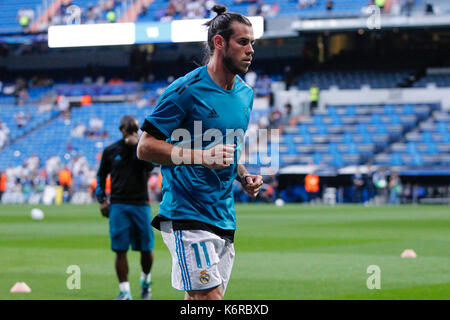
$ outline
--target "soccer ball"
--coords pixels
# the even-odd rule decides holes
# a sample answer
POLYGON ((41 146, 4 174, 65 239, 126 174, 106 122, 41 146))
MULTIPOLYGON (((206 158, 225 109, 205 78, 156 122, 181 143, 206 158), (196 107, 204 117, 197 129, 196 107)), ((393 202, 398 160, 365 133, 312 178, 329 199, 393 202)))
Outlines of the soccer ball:
POLYGON ((44 213, 41 209, 37 208, 33 208, 31 211, 31 218, 34 220, 42 220, 44 217, 44 213))
POLYGON ((278 198, 277 200, 276 198, 275 205, 280 207, 284 205, 284 200, 280 198, 278 198))

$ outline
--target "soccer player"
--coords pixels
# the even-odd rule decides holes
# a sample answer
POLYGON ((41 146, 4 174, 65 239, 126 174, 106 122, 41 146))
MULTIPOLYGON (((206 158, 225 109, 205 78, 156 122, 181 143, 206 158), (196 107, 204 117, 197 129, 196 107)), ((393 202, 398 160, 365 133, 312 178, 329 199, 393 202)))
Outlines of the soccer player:
POLYGON ((150 163, 138 159, 136 154, 139 125, 138 121, 134 116, 126 115, 121 118, 120 127, 123 137, 122 139, 107 147, 103 152, 97 175, 96 197, 100 205, 101 214, 105 217, 109 217, 109 230, 111 241, 111 248, 116 254, 115 267, 119 282, 120 293, 117 300, 132 300, 128 276, 128 269, 127 252, 131 243, 133 251, 140 251, 142 271, 140 281, 142 299, 151 299, 151 269, 153 261, 154 236, 152 227, 147 185, 150 173, 154 166, 150 163), (111 177, 111 191, 110 200, 108 200, 105 193, 106 179, 109 173, 111 177))
POLYGON ((247 128, 253 101, 253 91, 238 75, 247 72, 252 60, 254 39, 252 26, 249 20, 240 14, 226 11, 226 6, 216 5, 211 9, 218 14, 205 24, 208 28, 207 54, 208 62, 175 81, 165 90, 152 113, 147 116, 141 128, 143 132, 138 145, 138 158, 160 164, 163 177, 162 198, 159 213, 152 221, 152 225, 161 231, 162 237, 172 256, 172 287, 185 292, 185 299, 222 299, 229 281, 235 253, 233 244, 236 222, 232 184, 235 179, 239 179, 248 195, 256 197, 263 182, 262 177, 248 172, 243 164, 237 163, 242 146, 242 137, 237 134, 230 139, 230 131, 244 133, 247 128), (183 139, 176 138, 181 134, 183 139))

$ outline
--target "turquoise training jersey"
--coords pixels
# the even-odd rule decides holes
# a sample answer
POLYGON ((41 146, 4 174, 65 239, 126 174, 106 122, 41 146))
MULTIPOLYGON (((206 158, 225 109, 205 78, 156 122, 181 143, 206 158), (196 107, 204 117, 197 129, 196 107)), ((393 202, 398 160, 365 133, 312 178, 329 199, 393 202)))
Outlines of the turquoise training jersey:
POLYGON ((194 220, 206 223, 225 230, 236 230, 236 220, 232 185, 237 176, 237 165, 243 146, 243 137, 248 126, 254 96, 253 90, 237 75, 233 89, 229 90, 224 89, 214 82, 207 70, 207 66, 202 66, 174 81, 161 96, 153 112, 145 119, 168 137, 167 142, 183 147, 194 149, 206 149, 221 143, 236 144, 234 163, 227 168, 214 170, 195 164, 185 165, 161 166, 162 179, 162 200, 158 214, 172 220, 194 220), (185 129, 181 131, 176 129, 185 129))

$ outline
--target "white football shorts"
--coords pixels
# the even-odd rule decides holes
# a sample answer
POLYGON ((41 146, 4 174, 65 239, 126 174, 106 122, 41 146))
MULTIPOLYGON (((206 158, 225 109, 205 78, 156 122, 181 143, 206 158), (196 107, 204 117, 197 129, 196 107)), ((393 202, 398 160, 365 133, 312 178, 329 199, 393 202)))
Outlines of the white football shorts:
POLYGON ((222 285, 224 295, 230 277, 234 260, 235 252, 233 243, 224 239, 213 233, 203 230, 173 230, 171 221, 164 221, 160 223, 162 237, 170 252, 172 257, 172 285, 175 289, 183 291, 202 290, 213 288, 222 285))

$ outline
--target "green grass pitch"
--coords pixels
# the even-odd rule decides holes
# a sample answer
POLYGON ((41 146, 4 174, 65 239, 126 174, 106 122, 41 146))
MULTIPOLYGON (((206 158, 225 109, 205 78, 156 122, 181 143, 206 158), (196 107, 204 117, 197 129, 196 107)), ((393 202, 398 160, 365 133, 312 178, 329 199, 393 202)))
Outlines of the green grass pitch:
MULTIPOLYGON (((450 208, 446 206, 363 207, 350 205, 330 207, 323 206, 289 205, 278 207, 271 205, 237 205, 238 227, 235 240, 236 259, 225 299, 275 299, 292 300, 315 299, 450 299, 450 208), (367 280, 372 274, 366 272, 370 265, 378 265, 380 272, 380 289, 368 289, 367 280), (406 259, 399 257, 404 249, 413 249, 419 257, 406 259)), ((97 205, 82 205, 38 206, 46 213, 43 221, 33 221, 30 217, 31 205, 0 205, 0 299, 114 299, 119 292, 114 267, 114 254, 110 249, 107 219, 102 218, 97 205), (69 290, 66 283, 71 274, 65 273, 70 265, 78 265, 81 271, 81 288, 69 290), (15 282, 26 282, 32 289, 32 293, 9 293, 15 282)), ((155 258, 152 273, 154 299, 182 299, 184 294, 173 289, 170 285, 171 259, 159 232, 155 230, 155 258)), ((130 281, 133 297, 139 300, 139 253, 129 251, 130 281)), ((153 216, 158 209, 152 206, 153 216)))

